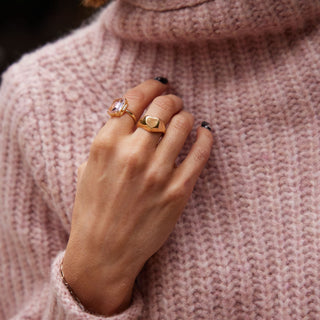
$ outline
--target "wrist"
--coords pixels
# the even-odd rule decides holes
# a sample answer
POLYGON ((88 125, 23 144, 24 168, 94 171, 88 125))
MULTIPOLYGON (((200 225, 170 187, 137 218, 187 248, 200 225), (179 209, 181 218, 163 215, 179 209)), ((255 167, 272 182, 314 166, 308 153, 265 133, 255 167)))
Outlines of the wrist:
POLYGON ((100 276, 104 272, 92 272, 89 270, 77 271, 71 270, 70 265, 66 264, 64 259, 60 266, 60 273, 64 284, 67 288, 71 296, 83 311, 96 315, 111 316, 122 312, 130 306, 132 295, 134 281, 124 279, 116 272, 110 272, 109 276, 104 278, 100 276))

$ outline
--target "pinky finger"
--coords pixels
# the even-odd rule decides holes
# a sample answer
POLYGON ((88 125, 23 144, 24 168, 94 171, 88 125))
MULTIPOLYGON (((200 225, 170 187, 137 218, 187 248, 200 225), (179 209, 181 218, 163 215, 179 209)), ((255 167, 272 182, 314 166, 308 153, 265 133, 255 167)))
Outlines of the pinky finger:
POLYGON ((176 170, 176 178, 180 183, 186 187, 191 191, 193 188, 198 178, 206 164, 210 156, 211 151, 213 143, 213 138, 212 134, 208 128, 200 127, 197 132, 197 138, 190 151, 186 158, 176 170))

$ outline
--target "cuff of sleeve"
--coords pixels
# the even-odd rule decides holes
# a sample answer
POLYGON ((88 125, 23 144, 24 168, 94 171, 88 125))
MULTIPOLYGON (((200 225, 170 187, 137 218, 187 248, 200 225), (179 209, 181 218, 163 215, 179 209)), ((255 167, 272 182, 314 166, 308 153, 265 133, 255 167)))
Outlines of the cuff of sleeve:
MULTIPOLYGON (((64 252, 60 252, 52 264, 51 273, 51 287, 53 291, 51 296, 52 298, 50 302, 51 305, 49 309, 56 315, 58 314, 62 316, 57 318, 62 319, 67 319, 65 320, 78 319, 80 320, 85 319, 91 320, 99 319, 122 320, 134 320, 138 319, 142 312, 143 302, 142 297, 139 291, 134 287, 132 302, 129 308, 120 314, 109 317, 94 315, 83 311, 80 307, 76 302, 63 282, 60 271, 60 265, 64 255, 64 252)), ((49 319, 54 315, 52 315, 47 318, 49 319)))

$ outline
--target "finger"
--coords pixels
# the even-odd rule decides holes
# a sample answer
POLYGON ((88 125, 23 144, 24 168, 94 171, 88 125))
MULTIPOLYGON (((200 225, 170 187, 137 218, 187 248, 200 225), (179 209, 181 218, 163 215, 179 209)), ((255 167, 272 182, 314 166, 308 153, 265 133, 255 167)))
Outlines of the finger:
POLYGON ((79 181, 81 180, 85 169, 87 164, 87 162, 82 163, 78 168, 77 175, 77 180, 79 181))
POLYGON ((180 111, 179 113, 173 116, 165 134, 158 146, 156 152, 156 157, 162 164, 166 164, 173 167, 178 156, 186 140, 192 129, 194 123, 194 119, 192 115, 188 112, 184 111, 180 111))
POLYGON ((176 170, 175 174, 178 181, 180 181, 180 185, 184 185, 187 189, 192 190, 199 176, 208 160, 209 159, 213 143, 213 137, 211 131, 203 127, 199 127, 197 134, 197 139, 186 158, 176 170))
MULTIPOLYGON (((180 97, 170 94, 156 97, 151 104, 145 114, 150 116, 159 118, 166 125, 168 124, 173 116, 182 109, 183 105, 182 99, 180 97)), ((142 128, 137 128, 135 134, 139 140, 141 143, 141 141, 145 144, 152 147, 156 147, 162 134, 161 133, 149 132, 142 128)))
MULTIPOLYGON (((152 102, 154 98, 162 94, 166 90, 167 86, 165 78, 158 77, 156 78, 161 80, 150 79, 127 91, 124 96, 128 102, 128 111, 134 114, 137 121, 145 109, 152 102)), ((126 112, 123 116, 119 117, 112 117, 107 123, 105 127, 109 131, 114 130, 118 134, 127 134, 133 131, 135 127, 135 122, 126 112)))

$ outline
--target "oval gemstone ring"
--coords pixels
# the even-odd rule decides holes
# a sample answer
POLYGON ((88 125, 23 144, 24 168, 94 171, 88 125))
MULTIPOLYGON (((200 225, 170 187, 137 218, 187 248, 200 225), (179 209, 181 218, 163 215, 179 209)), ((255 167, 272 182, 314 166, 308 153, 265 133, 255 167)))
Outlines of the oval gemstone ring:
POLYGON ((126 98, 118 98, 120 99, 115 99, 111 105, 108 110, 108 114, 112 117, 120 117, 126 113, 132 118, 135 123, 136 123, 136 116, 129 110, 128 109, 128 102, 126 98))

